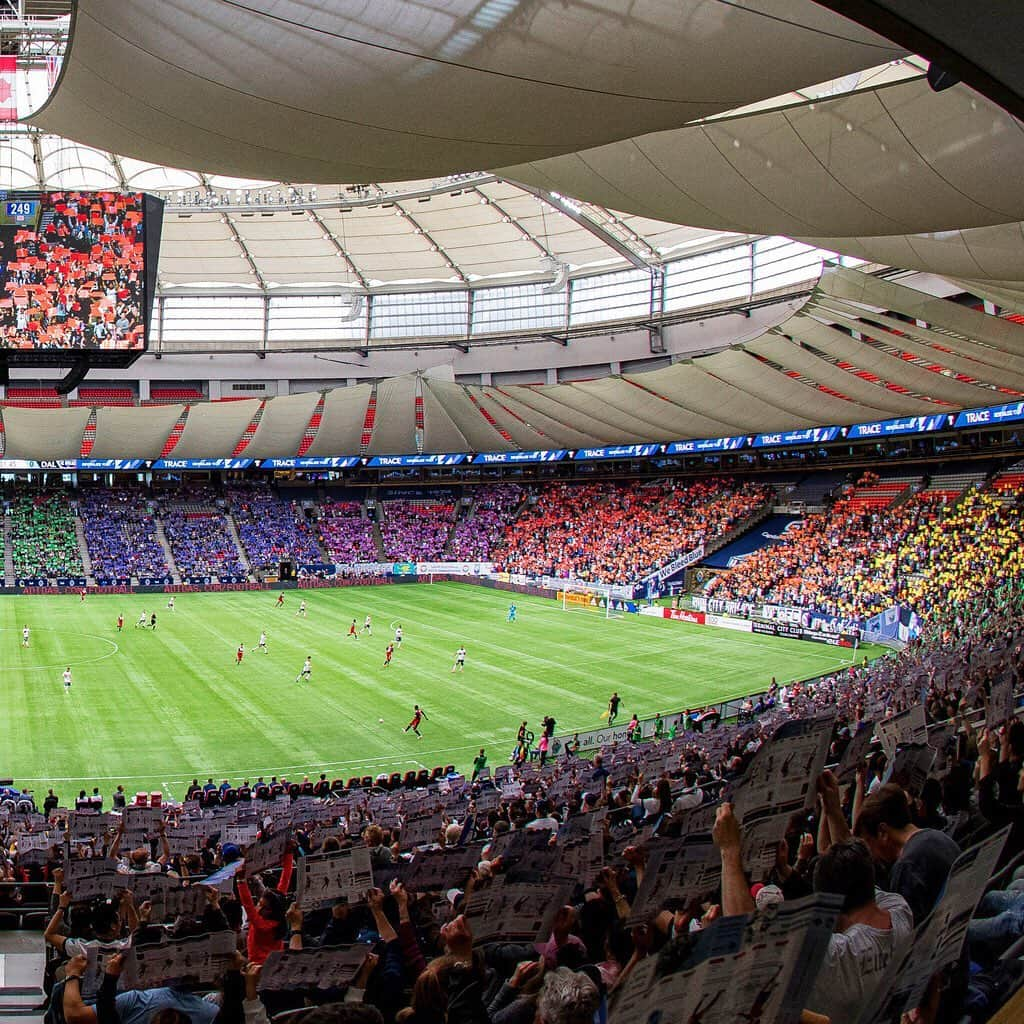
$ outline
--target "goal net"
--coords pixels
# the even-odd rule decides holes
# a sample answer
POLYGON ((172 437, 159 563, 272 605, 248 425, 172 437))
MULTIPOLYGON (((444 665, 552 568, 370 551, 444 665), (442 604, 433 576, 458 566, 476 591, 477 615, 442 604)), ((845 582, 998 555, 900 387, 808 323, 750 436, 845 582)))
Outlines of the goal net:
POLYGON ((598 588, 595 584, 585 589, 566 586, 558 593, 563 611, 581 611, 600 615, 606 618, 623 618, 626 610, 624 602, 611 593, 611 588, 598 588))

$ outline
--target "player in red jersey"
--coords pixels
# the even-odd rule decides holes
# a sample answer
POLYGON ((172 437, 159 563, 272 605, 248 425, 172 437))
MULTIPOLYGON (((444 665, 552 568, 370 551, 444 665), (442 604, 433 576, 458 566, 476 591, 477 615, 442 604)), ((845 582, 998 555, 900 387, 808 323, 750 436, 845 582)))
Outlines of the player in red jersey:
POLYGON ((245 653, 244 644, 240 643, 237 649, 236 654, 236 667, 241 664, 245 653))
POLYGON ((357 628, 356 619, 353 619, 350 626, 347 636, 353 639, 358 640, 358 635, 357 628))
POLYGON ((124 619, 123 613, 120 613, 117 618, 117 631, 119 632, 123 631, 124 619))
POLYGON ((82 588, 80 592, 80 598, 81 602, 84 602, 86 598, 87 592, 86 588, 82 588))
POLYGON ((277 598, 275 607, 282 607, 284 604, 284 596, 283 592, 279 592, 277 598))
POLYGON ((418 738, 422 738, 422 734, 419 731, 419 726, 422 720, 427 718, 424 709, 423 711, 418 704, 414 706, 414 716, 410 722, 403 731, 407 733, 410 729, 416 734, 418 738))
POLYGON ((388 667, 391 663, 394 651, 394 644, 392 643, 387 645, 385 652, 385 658, 383 667, 388 667))

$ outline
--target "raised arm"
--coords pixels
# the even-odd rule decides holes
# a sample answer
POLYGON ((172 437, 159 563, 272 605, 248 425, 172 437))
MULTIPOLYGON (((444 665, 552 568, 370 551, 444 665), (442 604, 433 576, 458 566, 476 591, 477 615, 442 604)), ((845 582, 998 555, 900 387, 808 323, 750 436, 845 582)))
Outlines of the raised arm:
POLYGON ((750 893, 743 867, 741 852, 741 832, 730 803, 723 803, 717 810, 716 819, 713 829, 713 839, 721 854, 722 870, 722 908, 725 916, 732 916, 753 913, 756 908, 754 900, 750 893))

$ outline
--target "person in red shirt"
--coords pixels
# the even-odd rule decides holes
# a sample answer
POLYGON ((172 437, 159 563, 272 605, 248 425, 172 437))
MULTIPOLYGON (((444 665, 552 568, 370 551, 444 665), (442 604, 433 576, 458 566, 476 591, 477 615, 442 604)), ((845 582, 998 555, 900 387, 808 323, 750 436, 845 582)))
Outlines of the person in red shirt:
POLYGON ((236 667, 241 664, 245 653, 244 648, 244 644, 240 644, 236 652, 236 667))
POLYGON ((117 620, 117 631, 119 632, 123 631, 124 619, 123 613, 118 615, 117 620))
POLYGON ((271 952, 283 950, 288 930, 285 895, 290 885, 294 863, 294 854, 290 849, 284 854, 280 881, 274 890, 264 890, 258 902, 254 902, 247 880, 243 877, 237 882, 237 893, 248 920, 247 951, 249 962, 263 964, 271 952))
POLYGON ((394 643, 389 643, 386 648, 385 652, 385 656, 384 667, 388 667, 392 660, 394 649, 394 643))

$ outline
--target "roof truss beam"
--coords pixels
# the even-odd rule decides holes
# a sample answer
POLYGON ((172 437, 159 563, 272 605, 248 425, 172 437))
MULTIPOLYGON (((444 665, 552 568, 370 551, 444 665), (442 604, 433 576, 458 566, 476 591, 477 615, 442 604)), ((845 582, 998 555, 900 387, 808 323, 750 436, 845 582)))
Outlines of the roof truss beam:
POLYGON ((638 269, 651 272, 655 264, 643 257, 631 247, 564 198, 520 182, 512 182, 516 186, 533 195, 539 200, 566 216, 595 236, 601 243, 611 249, 638 269))

